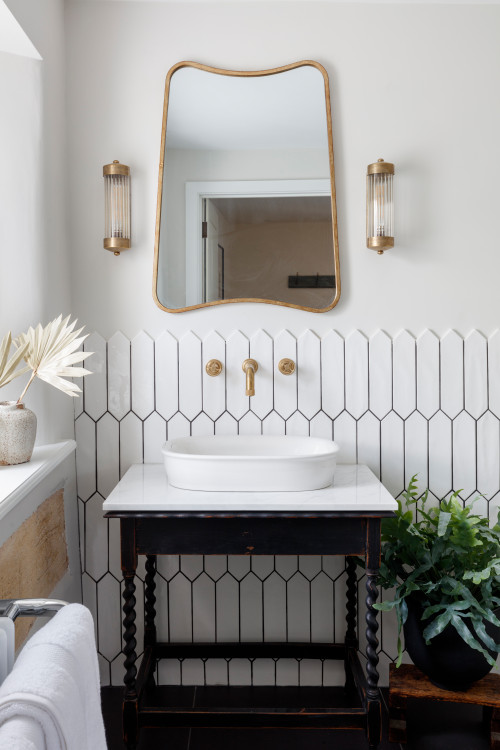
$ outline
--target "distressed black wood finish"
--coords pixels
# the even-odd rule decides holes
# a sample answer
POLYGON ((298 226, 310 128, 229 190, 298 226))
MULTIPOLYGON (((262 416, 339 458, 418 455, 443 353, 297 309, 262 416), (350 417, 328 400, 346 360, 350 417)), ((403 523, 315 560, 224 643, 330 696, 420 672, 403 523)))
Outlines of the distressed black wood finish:
POLYGON ((378 644, 377 633, 378 629, 377 612, 374 608, 378 594, 377 579, 380 566, 380 519, 368 519, 367 529, 366 552, 366 587, 367 593, 366 600, 367 610, 366 614, 367 666, 367 732, 369 747, 374 749, 378 747, 381 739, 381 705, 378 685, 379 675, 377 669, 379 659, 377 654, 378 644))
POLYGON ((296 518, 251 517, 245 518, 236 517, 228 518, 214 516, 205 518, 168 518, 162 524, 164 534, 158 535, 158 519, 140 518, 136 524, 136 541, 138 554, 147 554, 154 547, 156 554, 193 554, 194 549, 197 554, 233 554, 237 555, 302 554, 327 555, 362 554, 365 547, 366 521, 352 518, 339 518, 335 524, 326 524, 322 518, 296 518))
POLYGON ((346 648, 344 644, 297 642, 241 642, 219 643, 160 643, 155 644, 154 653, 158 659, 175 659, 188 658, 192 659, 227 658, 245 658, 249 659, 270 658, 283 658, 335 660, 343 660, 346 656, 346 648))
MULTIPOLYGON (((346 592, 346 620, 347 626, 345 640, 346 649, 356 651, 358 647, 357 631, 356 627, 357 613, 357 593, 356 564, 354 557, 348 556, 346 560, 347 583, 346 592)), ((346 652, 345 663, 345 687, 346 691, 349 695, 353 695, 356 691, 356 683, 351 668, 350 660, 346 652)))
MULTIPOLYGON (((392 512, 257 513, 195 512, 111 512, 105 516, 121 518, 121 557, 124 580, 123 631, 125 663, 123 714, 124 743, 130 750, 136 747, 140 726, 186 726, 209 727, 220 726, 365 728, 370 748, 375 749, 380 741, 381 717, 377 667, 377 617, 373 606, 377 596, 376 582, 380 561, 380 520, 392 512), (347 631, 345 644, 278 643, 182 644, 156 643, 155 579, 157 554, 188 554, 315 554, 347 556, 347 631), (212 657, 277 658, 284 657, 330 659, 343 659, 345 664, 348 705, 327 708, 314 706, 217 706, 201 710, 190 707, 157 705, 150 695, 161 696, 161 687, 154 685, 154 672, 159 658, 208 658, 212 657), (357 590, 353 555, 365 555, 367 576, 367 677, 362 669, 357 653, 356 615, 357 611, 357 590), (135 579, 138 553, 146 555, 145 622, 144 653, 139 671, 136 666, 135 579)), ((257 687, 253 693, 258 701, 259 691, 257 687)))
POLYGON ((155 623, 156 611, 155 607, 156 599, 155 593, 156 585, 155 581, 156 567, 156 556, 147 554, 145 568, 146 568, 145 585, 145 605, 144 609, 145 615, 145 622, 144 645, 152 645, 156 643, 156 628, 155 623))
POLYGON ((140 718, 140 727, 188 727, 207 728, 220 727, 233 728, 238 727, 261 728, 324 728, 363 729, 365 721, 365 708, 332 708, 328 709, 302 706, 269 708, 256 706, 249 709, 242 709, 223 707, 204 708, 160 707, 141 707, 140 718))
POLYGON ((124 615, 123 624, 123 648, 125 672, 124 680, 123 721, 124 743, 131 750, 136 747, 139 727, 138 718, 138 695, 136 685, 137 670, 136 665, 137 658, 136 651, 136 628, 135 624, 136 616, 135 608, 136 604, 135 593, 136 587, 134 581, 137 564, 137 559, 135 535, 135 523, 132 518, 122 519, 121 526, 121 565, 124 578, 123 601, 123 611, 124 615))
POLYGON ((345 641, 347 646, 357 646, 357 633, 356 629, 357 611, 357 584, 356 571, 357 567, 355 559, 351 556, 346 557, 347 586, 346 599, 346 621, 347 625, 345 641))
POLYGON ((500 675, 491 673, 475 683, 467 691, 455 691, 443 689, 436 686, 414 665, 402 665, 398 668, 391 663, 389 675, 390 684, 389 691, 389 742, 407 743, 407 728, 406 715, 408 699, 460 704, 483 706, 483 724, 490 737, 490 750, 500 750, 500 675))

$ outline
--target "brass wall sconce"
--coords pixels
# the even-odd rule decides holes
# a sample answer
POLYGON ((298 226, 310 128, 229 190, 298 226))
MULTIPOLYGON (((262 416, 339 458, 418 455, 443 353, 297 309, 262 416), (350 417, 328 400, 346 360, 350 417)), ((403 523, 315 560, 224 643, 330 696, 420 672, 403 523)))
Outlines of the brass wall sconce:
POLYGON ((368 165, 367 172, 367 196, 366 215, 367 247, 376 250, 378 254, 382 254, 385 250, 394 247, 394 212, 393 189, 394 164, 385 162, 382 158, 378 162, 368 165))
POLYGON ((103 170, 105 193, 105 237, 103 243, 104 248, 113 252, 117 257, 122 250, 129 249, 131 245, 130 240, 130 168, 116 160, 112 164, 104 165, 103 170))

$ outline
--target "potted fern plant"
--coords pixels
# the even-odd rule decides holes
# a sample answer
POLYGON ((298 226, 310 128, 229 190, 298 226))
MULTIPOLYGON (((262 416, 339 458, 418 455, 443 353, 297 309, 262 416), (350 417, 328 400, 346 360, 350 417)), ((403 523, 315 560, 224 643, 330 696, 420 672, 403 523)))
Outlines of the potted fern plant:
POLYGON ((24 406, 24 397, 34 379, 38 377, 73 397, 77 396, 81 389, 66 377, 78 377, 90 374, 87 369, 72 366, 81 362, 92 353, 76 351, 87 336, 80 336, 83 327, 75 331, 76 320, 70 323, 70 316, 63 319, 61 315, 44 327, 39 324, 35 329, 31 327, 13 341, 10 332, 5 335, 0 345, 0 387, 8 384, 15 378, 31 371, 29 379, 19 398, 13 401, 0 401, 0 465, 11 465, 29 461, 33 450, 36 434, 36 415, 24 406))
POLYGON ((382 519, 382 552, 379 582, 383 588, 394 590, 393 599, 374 605, 381 611, 395 610, 398 624, 398 667, 402 658, 401 630, 404 631, 406 649, 415 664, 436 684, 447 689, 465 689, 489 672, 495 663, 500 647, 500 514, 496 525, 490 528, 487 519, 473 513, 470 505, 465 508, 456 491, 436 507, 428 507, 428 489, 420 497, 414 475, 393 518, 382 519))

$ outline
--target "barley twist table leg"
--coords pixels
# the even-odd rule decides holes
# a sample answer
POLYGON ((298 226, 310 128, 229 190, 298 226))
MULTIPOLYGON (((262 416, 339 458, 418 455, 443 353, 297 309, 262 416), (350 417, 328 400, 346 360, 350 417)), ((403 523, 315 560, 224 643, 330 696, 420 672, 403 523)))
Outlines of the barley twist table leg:
MULTIPOLYGON (((347 626, 345 640, 346 649, 357 649, 358 645, 356 624, 357 614, 357 593, 356 562, 352 556, 346 556, 347 583, 346 602, 346 618, 347 626)), ((345 689, 348 694, 352 695, 356 692, 356 688, 349 659, 349 655, 347 650, 345 660, 345 689)))
POLYGON ((155 623, 156 611, 155 607, 156 601, 155 591, 156 587, 155 579, 156 569, 156 556, 147 554, 146 558, 145 595, 145 628, 144 645, 154 645, 156 642, 156 628, 155 623))
POLYGON ((133 519, 121 519, 121 565, 124 578, 123 601, 123 648, 125 673, 124 678, 123 717, 123 737, 126 747, 131 750, 136 747, 138 739, 138 701, 136 681, 137 671, 136 663, 137 659, 136 648, 136 600, 135 595, 136 587, 134 582, 137 565, 137 558, 135 542, 135 524, 133 519))
POLYGON ((377 633, 378 629, 377 612, 373 606, 376 602, 378 595, 377 581, 380 567, 380 519, 371 519, 367 523, 366 570, 367 579, 366 584, 366 602, 367 610, 366 615, 367 665, 366 669, 367 675, 367 733, 369 746, 372 750, 376 750, 381 740, 381 706, 380 693, 378 687, 379 675, 377 669, 379 659, 377 652, 378 644, 377 633))

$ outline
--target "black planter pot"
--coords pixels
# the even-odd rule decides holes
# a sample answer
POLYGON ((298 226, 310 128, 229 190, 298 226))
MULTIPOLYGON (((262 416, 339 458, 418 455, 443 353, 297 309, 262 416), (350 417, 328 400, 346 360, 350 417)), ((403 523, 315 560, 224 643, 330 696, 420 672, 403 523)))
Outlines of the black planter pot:
MULTIPOLYGON (((414 664, 438 687, 449 690, 466 690, 475 682, 489 673, 492 667, 480 652, 468 646, 452 626, 448 625, 442 633, 432 639, 428 646, 422 635, 430 620, 422 621, 421 617, 423 609, 418 600, 408 598, 408 619, 404 626, 404 633, 406 649, 414 664)), ((500 643, 500 628, 486 622, 485 627, 488 634, 496 643, 500 643)), ((488 650, 494 660, 498 656, 497 652, 488 650)), ((499 614, 498 609, 495 614, 499 614)))

